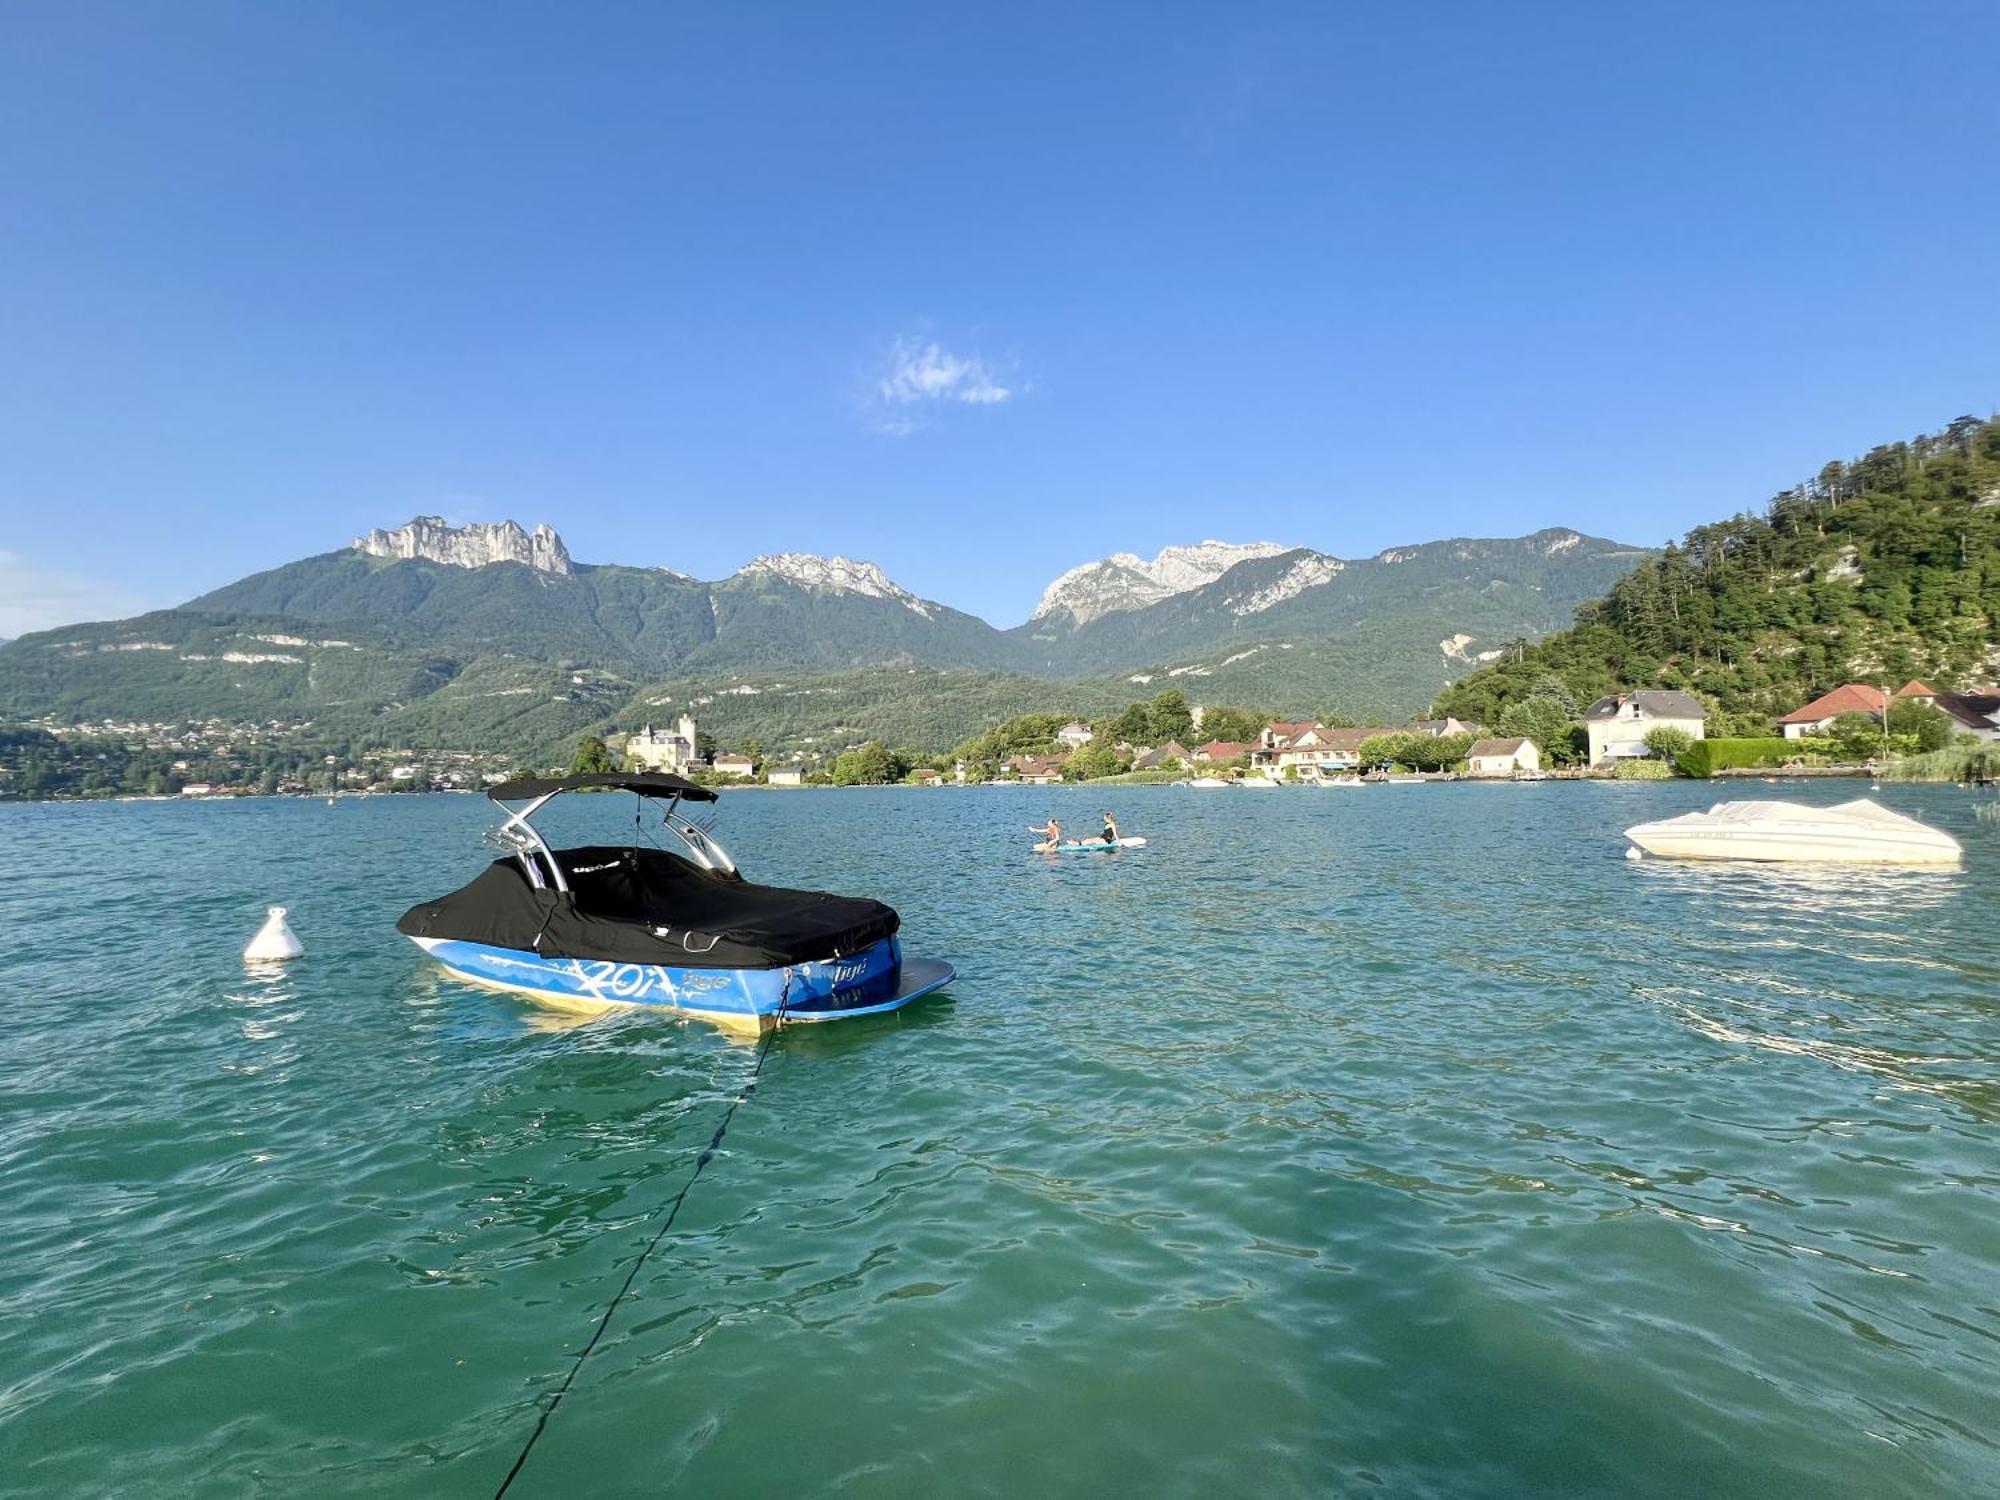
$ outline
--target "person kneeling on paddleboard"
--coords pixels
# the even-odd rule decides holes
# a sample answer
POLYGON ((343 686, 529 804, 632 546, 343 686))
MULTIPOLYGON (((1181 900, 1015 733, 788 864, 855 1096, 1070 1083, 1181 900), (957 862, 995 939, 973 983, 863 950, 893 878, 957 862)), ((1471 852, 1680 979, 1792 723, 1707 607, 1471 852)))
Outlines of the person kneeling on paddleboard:
POLYGON ((1059 848, 1062 830, 1061 824, 1051 817, 1043 828, 1030 825, 1028 831, 1046 836, 1046 842, 1035 846, 1036 852, 1052 852, 1059 848))

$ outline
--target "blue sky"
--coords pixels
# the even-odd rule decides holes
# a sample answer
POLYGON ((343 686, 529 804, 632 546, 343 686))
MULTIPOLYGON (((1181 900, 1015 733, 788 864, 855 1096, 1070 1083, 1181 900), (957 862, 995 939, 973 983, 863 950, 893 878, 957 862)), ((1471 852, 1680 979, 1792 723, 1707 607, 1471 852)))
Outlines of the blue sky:
POLYGON ((580 560, 656 563, 715 578, 766 550, 869 557, 915 591, 1014 624, 1056 572, 1090 557, 1212 536, 1292 542, 1350 556, 1450 534, 1512 535, 1555 523, 1647 543, 1754 504, 1826 461, 2000 404, 2000 199, 1990 181, 2000 136, 2000 8, 1990 4, 1362 5, 939 5, 65 4, 0 9, 0 632, 168 602, 419 513, 555 524, 580 560))

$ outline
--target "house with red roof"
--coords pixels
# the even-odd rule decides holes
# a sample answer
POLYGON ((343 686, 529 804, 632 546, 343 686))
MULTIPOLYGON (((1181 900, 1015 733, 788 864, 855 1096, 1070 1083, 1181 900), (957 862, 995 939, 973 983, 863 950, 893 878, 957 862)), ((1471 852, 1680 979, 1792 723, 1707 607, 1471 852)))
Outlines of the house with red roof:
POLYGON ((1940 691, 1914 678, 1895 694, 1895 698, 1925 703, 1944 713, 1953 720, 1958 731, 1989 742, 2000 741, 2000 688, 1990 684, 1965 692, 1940 691))
POLYGON ((1207 763, 1233 761, 1249 754, 1252 746, 1247 742, 1229 742, 1213 740, 1196 749, 1192 756, 1193 761, 1207 763))
POLYGON ((1880 720, 1885 716, 1889 698, 1882 688, 1848 682, 1777 720, 1781 735, 1787 739, 1798 739, 1808 735, 1825 732, 1841 714, 1864 713, 1880 720))
POLYGON ((1006 764, 1019 780, 1032 784, 1043 785, 1061 781, 1062 771, 1066 756, 1023 756, 1012 757, 1006 764))

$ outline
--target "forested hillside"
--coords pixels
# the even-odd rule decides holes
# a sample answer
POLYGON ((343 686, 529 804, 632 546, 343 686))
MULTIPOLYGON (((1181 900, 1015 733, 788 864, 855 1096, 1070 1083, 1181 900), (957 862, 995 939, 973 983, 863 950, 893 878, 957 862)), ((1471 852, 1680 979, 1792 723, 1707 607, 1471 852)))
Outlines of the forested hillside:
POLYGON ((1828 463, 1814 478, 1774 496, 1764 510, 1699 527, 1624 577, 1605 598, 1579 608, 1576 626, 1534 644, 1516 643, 1503 661, 1461 678, 1439 694, 1435 710, 1491 725, 1568 713, 1606 693, 1634 687, 1673 687, 1695 692, 1720 713, 1710 732, 1767 732, 1770 719, 1848 680, 1895 685, 1914 677, 1948 690, 2000 675, 2000 421, 1961 417, 1940 432, 1877 447, 1858 460, 1828 463))

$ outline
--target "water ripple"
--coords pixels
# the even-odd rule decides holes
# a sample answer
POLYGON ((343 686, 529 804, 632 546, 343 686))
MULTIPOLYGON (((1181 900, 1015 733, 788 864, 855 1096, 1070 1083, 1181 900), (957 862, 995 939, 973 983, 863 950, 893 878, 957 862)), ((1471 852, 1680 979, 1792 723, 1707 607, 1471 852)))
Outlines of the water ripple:
MULTIPOLYGON (((1954 829, 1972 852, 1960 874, 1699 869, 1620 859, 1617 829, 1699 803, 1690 786, 1574 785, 1263 796, 1141 789, 731 796, 723 832, 758 877, 868 890, 902 908, 910 947, 960 962, 955 992, 901 1014, 784 1033, 757 1091, 540 1447, 516 1493, 1159 1494, 1970 1494, 2000 1487, 1991 1401, 2000 1366, 1994 1127, 2000 1120, 2000 850, 1951 791, 1892 787, 1884 798, 1954 829), (1137 858, 1047 859, 1026 852, 1023 824, 1108 806, 1154 843, 1137 858)), ((0 1265, 0 1492, 433 1495, 490 1491, 748 1072, 750 1053, 705 1028, 636 1014, 578 1022, 444 980, 390 930, 402 906, 464 879, 484 812, 469 798, 0 809, 0 894, 12 1019, 0 1038, 0 1187, 11 1253, 0 1265), (248 971, 232 956, 270 900, 290 906, 310 954, 300 965, 248 971)), ((561 810, 576 838, 616 836, 630 810, 609 797, 561 810)))

